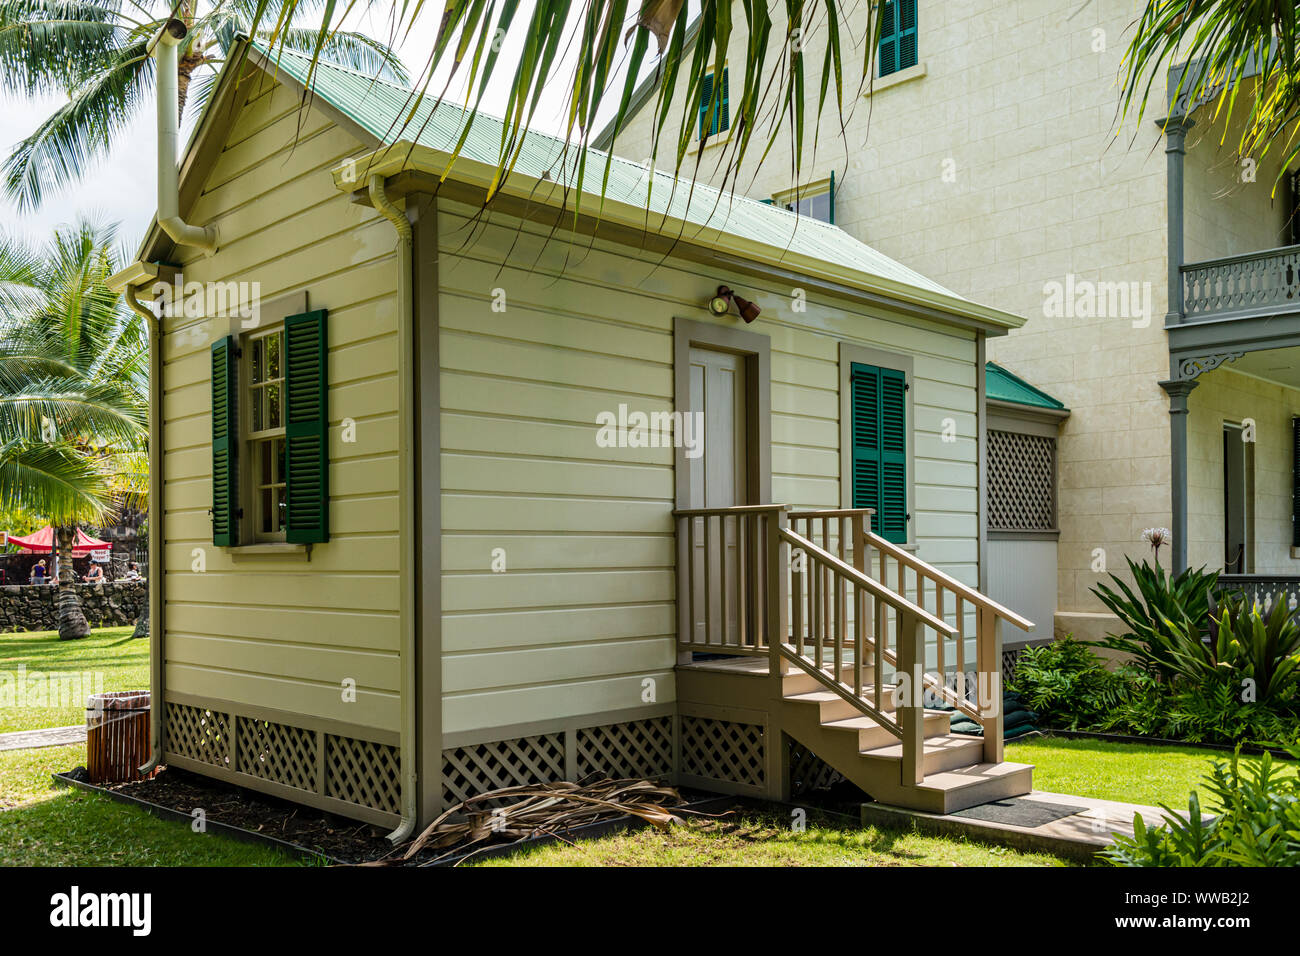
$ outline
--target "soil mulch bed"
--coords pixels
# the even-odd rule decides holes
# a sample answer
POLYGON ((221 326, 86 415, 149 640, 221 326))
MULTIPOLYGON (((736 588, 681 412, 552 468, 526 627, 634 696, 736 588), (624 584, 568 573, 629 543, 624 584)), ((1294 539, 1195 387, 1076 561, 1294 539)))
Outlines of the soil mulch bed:
MULTIPOLYGON (((356 864, 369 863, 390 857, 395 865, 404 850, 393 846, 386 838, 388 830, 256 792, 176 768, 165 767, 149 780, 102 786, 103 790, 188 815, 201 808, 209 820, 290 845, 307 855, 318 855, 326 863, 356 864)), ((559 834, 563 838, 598 836, 645 825, 632 818, 618 818, 559 834)), ((400 865, 417 866, 433 864, 450 865, 459 861, 446 850, 426 849, 400 865)), ((469 858, 512 852, 535 840, 467 848, 469 858)), ((715 803, 717 795, 679 789, 688 807, 715 803)), ((729 807, 735 805, 735 798, 724 798, 729 807)), ((541 837, 537 840, 549 842, 550 838, 541 837)))
POLYGON ((175 768, 165 767, 150 779, 115 785, 105 785, 104 789, 187 814, 196 809, 202 809, 208 819, 292 844, 336 861, 358 863, 376 860, 393 852, 393 846, 386 838, 387 829, 363 823, 252 791, 175 768))

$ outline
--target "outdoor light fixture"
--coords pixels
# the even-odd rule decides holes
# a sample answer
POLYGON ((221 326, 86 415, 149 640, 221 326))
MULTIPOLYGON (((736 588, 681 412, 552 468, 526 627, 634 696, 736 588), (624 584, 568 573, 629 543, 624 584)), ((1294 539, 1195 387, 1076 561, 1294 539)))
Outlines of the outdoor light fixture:
POLYGON ((761 308, 755 303, 740 296, 728 287, 724 285, 718 287, 716 294, 709 301, 708 308, 715 315, 724 315, 729 311, 731 303, 735 303, 737 310, 744 321, 749 324, 761 314, 761 308))

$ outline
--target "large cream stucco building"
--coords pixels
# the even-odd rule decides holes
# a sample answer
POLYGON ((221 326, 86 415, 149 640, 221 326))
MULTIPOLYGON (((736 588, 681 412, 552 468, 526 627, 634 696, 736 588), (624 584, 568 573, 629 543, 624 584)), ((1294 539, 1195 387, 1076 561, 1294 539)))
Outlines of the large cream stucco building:
MULTIPOLYGON (((1120 115, 1121 62, 1137 10, 1132 0, 1026 0, 1010 4, 987 0, 901 0, 884 6, 910 33, 887 75, 874 75, 867 95, 849 98, 847 136, 841 142, 836 121, 823 122, 815 157, 792 179, 789 137, 784 134, 756 172, 757 145, 736 180, 744 194, 784 202, 792 189, 813 193, 832 187, 833 222, 857 237, 962 295, 1029 318, 1024 327, 990 343, 987 357, 1068 405, 1057 444, 1057 630, 1095 636, 1107 623, 1089 589, 1131 558, 1149 557, 1143 528, 1170 526, 1189 563, 1283 577, 1300 567, 1292 552, 1293 418, 1300 410, 1300 363, 1297 359, 1297 267, 1281 247, 1290 242, 1290 188, 1275 188, 1277 161, 1238 157, 1205 108, 1166 111, 1160 81, 1144 118, 1120 115)), ((615 153, 639 159, 650 154, 653 96, 611 146, 615 153)), ((809 91, 817 90, 826 34, 814 28, 804 42, 809 91)), ((702 179, 716 180, 729 131, 710 137, 699 167, 702 179)), ((746 39, 740 17, 728 61, 741 73, 746 39)), ((860 1, 846 13, 859 35, 868 12, 860 1)), ((729 104, 732 129, 737 122, 739 91, 729 104)), ((848 73, 845 88, 855 89, 861 76, 848 73)), ((845 56, 846 72, 863 57, 845 56)))

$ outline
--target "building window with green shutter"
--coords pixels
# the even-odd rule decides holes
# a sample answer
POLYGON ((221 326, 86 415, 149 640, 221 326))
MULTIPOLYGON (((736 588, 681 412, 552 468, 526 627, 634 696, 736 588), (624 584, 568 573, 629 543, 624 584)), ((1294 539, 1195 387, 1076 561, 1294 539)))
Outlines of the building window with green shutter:
POLYGON ((847 507, 872 509, 871 530, 895 544, 908 544, 912 539, 910 507, 912 503, 911 390, 911 359, 907 356, 896 356, 880 350, 840 343, 841 392, 842 502, 847 507))
POLYGON ((715 91, 715 74, 710 73, 704 77, 701 87, 700 100, 698 106, 698 121, 699 139, 703 140, 729 129, 729 70, 723 67, 720 90, 715 91))
POLYGON ((231 547, 263 543, 313 544, 329 541, 328 355, 326 313, 325 309, 287 315, 282 321, 239 336, 225 336, 212 344, 212 525, 214 545, 231 547))
POLYGON ((917 19, 917 0, 883 0, 878 7, 880 22, 879 27, 878 76, 885 77, 918 64, 917 19))
POLYGON ((287 508, 284 401, 285 374, 284 365, 284 330, 282 326, 249 337, 245 342, 248 424, 246 435, 247 460, 250 466, 251 528, 255 540, 265 541, 285 540, 287 508))

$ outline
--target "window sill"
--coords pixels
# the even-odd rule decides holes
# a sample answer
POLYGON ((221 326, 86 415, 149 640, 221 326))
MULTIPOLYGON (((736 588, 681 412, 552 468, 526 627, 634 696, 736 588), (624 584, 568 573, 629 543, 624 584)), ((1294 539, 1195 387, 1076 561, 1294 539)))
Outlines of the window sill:
MULTIPOLYGON (((721 133, 709 137, 703 148, 706 153, 716 148, 722 147, 731 142, 733 127, 721 133)), ((699 153, 699 141, 697 139, 694 152, 699 153)), ((692 151, 688 149, 687 153, 688 157, 692 151)))
POLYGON ((310 545, 297 543, 277 542, 261 542, 252 544, 233 546, 226 549, 230 554, 232 558, 273 555, 280 556, 304 555, 310 558, 310 545))
POLYGON ((917 64, 884 77, 876 77, 871 86, 862 95, 868 98, 882 91, 907 82, 920 79, 926 76, 927 72, 925 63, 917 64))

